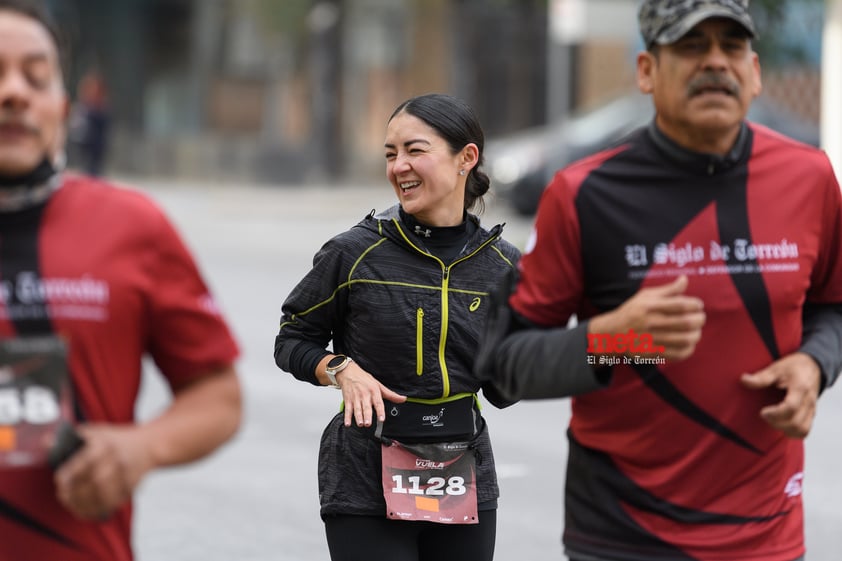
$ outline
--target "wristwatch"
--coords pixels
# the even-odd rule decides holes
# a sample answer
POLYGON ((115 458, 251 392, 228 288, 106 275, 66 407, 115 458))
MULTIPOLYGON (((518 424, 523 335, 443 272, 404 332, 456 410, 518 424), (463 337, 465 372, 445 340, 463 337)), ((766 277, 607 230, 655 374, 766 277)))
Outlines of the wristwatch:
POLYGON ((326 365, 326 374, 330 381, 332 387, 336 388, 340 388, 340 387, 336 379, 336 375, 347 367, 353 360, 348 356, 340 354, 332 357, 326 365))

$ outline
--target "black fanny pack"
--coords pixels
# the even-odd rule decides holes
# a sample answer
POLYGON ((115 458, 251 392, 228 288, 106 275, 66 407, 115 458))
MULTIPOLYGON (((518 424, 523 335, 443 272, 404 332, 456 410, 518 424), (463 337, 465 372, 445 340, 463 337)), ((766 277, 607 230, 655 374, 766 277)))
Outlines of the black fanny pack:
POLYGON ((461 398, 439 403, 425 403, 407 400, 403 403, 384 402, 386 409, 386 420, 382 422, 378 421, 374 435, 380 439, 394 439, 405 443, 420 442, 443 442, 472 439, 479 431, 481 418, 475 402, 475 395, 471 394, 461 398))

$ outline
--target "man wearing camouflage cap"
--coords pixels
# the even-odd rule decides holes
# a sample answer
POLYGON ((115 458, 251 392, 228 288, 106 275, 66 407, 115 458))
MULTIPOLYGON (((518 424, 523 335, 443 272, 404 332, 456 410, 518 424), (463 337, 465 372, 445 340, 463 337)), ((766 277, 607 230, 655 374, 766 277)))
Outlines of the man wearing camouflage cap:
POLYGON ((750 41, 757 34, 745 0, 646 0, 639 10, 639 24, 646 48, 637 58, 637 81, 641 91, 652 96, 656 117, 615 147, 574 163, 557 173, 543 195, 512 294, 491 315, 476 367, 479 375, 493 378, 500 392, 513 400, 573 396, 565 500, 565 552, 573 561, 797 561, 805 556, 802 503, 803 441, 812 425, 819 393, 834 382, 842 364, 842 203, 839 185, 825 153, 745 120, 750 103, 761 92, 760 65, 750 41), (565 327, 574 314, 579 321, 574 328, 565 327))
POLYGON ((711 18, 725 18, 738 22, 753 38, 755 34, 753 21, 748 11, 748 0, 677 0, 670 2, 644 2, 639 11, 639 22, 640 30, 647 48, 655 44, 664 45, 673 43, 690 31, 698 23, 711 18))

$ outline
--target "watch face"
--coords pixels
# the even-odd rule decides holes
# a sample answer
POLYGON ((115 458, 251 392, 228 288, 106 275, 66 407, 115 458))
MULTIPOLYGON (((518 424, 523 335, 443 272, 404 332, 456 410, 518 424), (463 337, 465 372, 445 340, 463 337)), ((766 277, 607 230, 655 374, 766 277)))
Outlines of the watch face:
POLYGON ((340 366, 345 362, 346 358, 344 355, 338 355, 333 358, 327 363, 326 368, 334 369, 340 366))

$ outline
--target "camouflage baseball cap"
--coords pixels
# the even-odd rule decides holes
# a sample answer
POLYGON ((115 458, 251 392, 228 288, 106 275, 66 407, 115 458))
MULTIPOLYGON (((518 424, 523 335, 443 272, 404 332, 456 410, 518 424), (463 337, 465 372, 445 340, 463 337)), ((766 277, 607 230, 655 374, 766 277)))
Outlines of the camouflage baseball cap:
POLYGON ((749 0, 645 0, 641 6, 638 15, 639 27, 647 49, 654 44, 665 45, 677 41, 699 23, 713 17, 722 17, 736 21, 744 27, 752 38, 756 36, 754 24, 748 10, 749 0))

